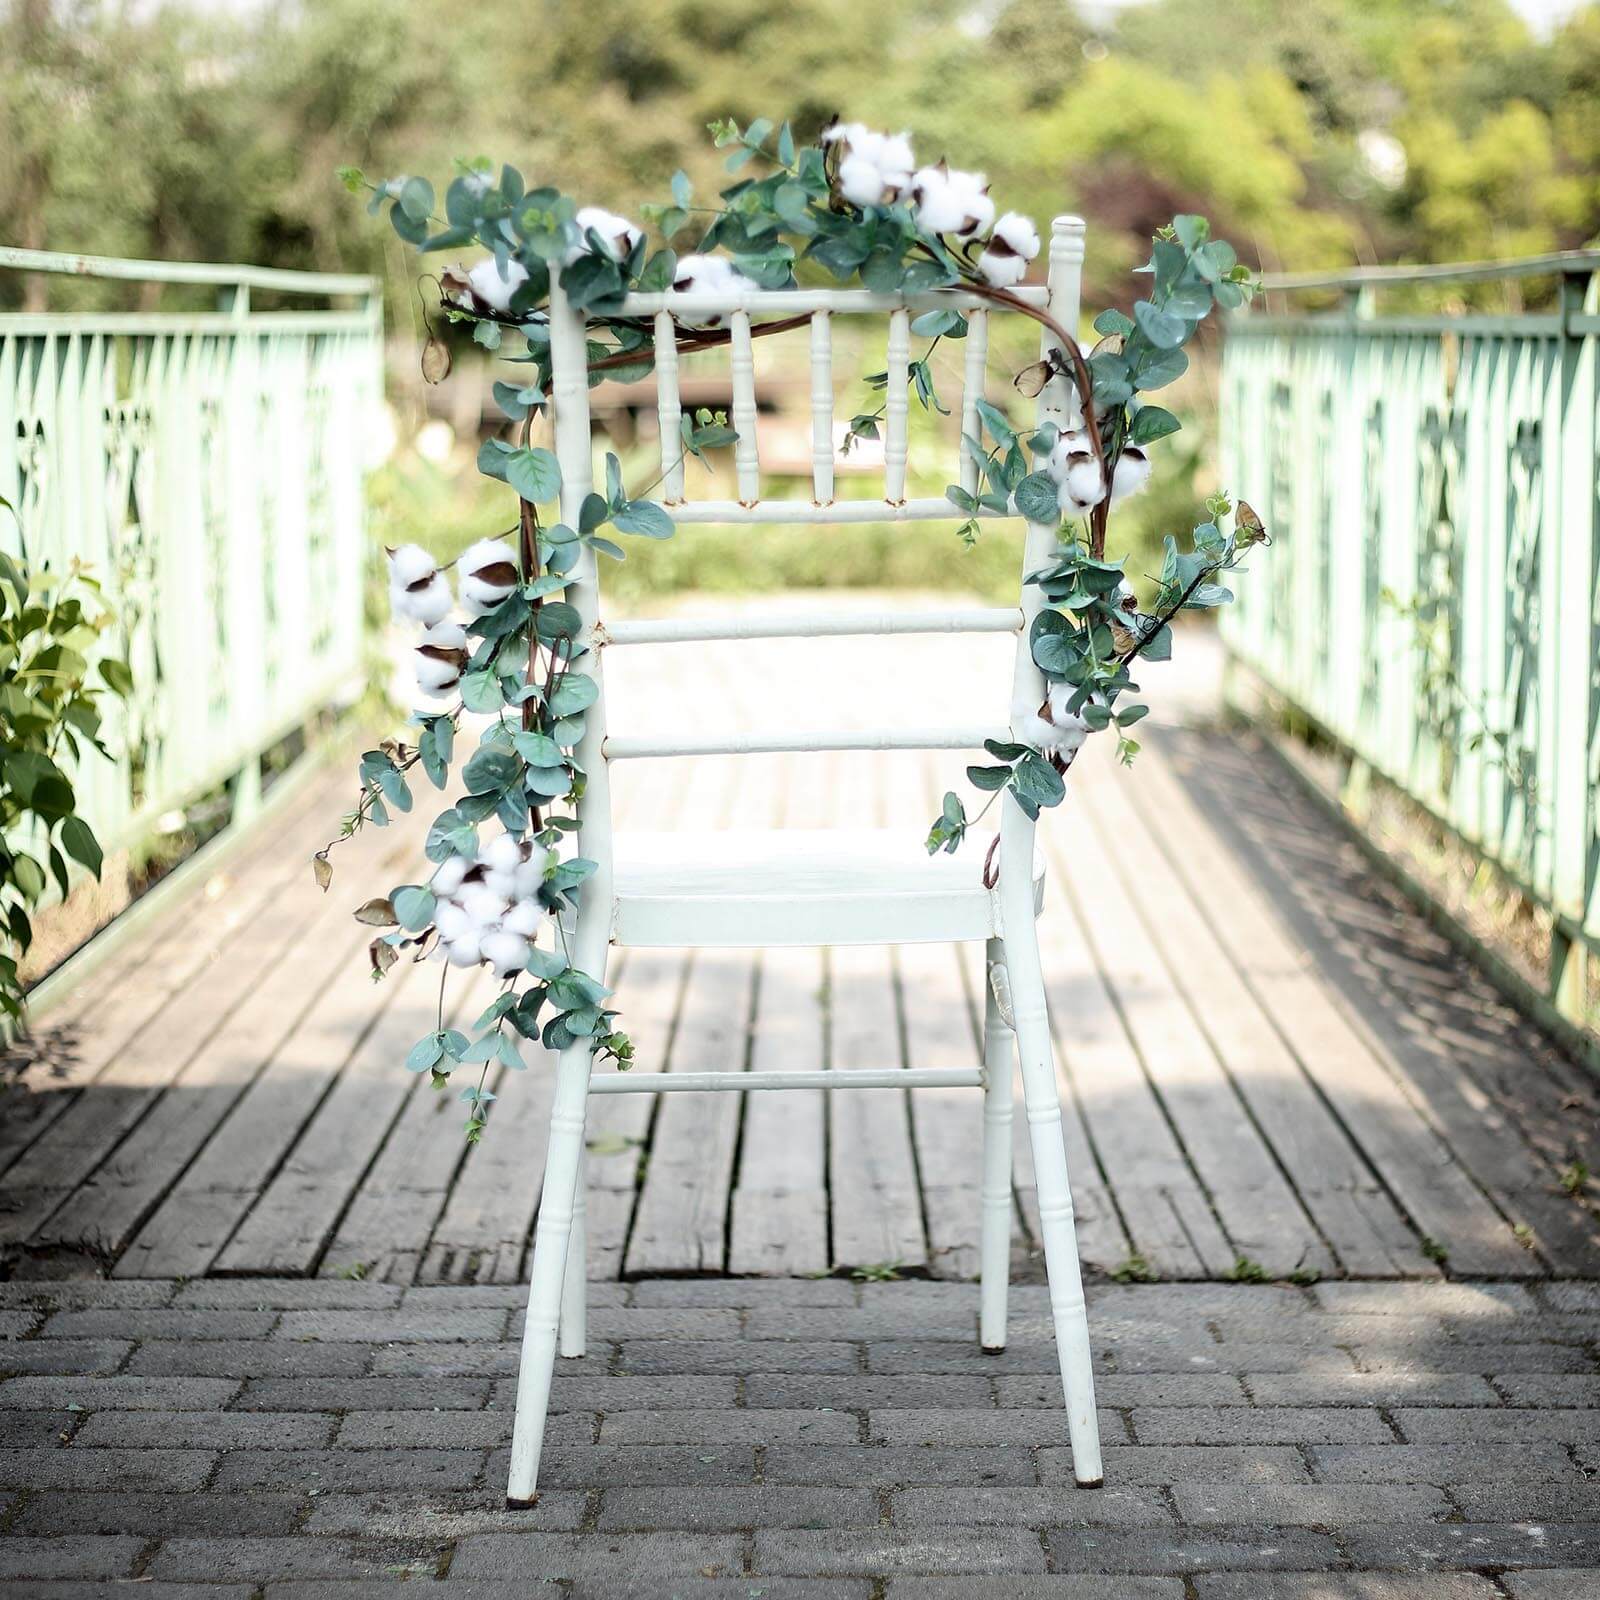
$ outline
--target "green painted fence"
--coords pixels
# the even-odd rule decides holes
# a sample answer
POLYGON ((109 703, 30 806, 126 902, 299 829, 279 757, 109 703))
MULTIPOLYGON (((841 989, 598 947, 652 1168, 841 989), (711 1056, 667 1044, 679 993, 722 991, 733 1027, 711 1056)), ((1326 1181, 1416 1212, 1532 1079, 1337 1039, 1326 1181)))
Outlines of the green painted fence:
POLYGON ((119 261, 0 248, 0 270, 132 281, 216 304, 210 311, 0 314, 0 488, 19 516, 0 519, 0 548, 60 567, 78 557, 102 580, 117 625, 113 646, 133 667, 135 694, 107 732, 115 763, 89 757, 78 785, 84 809, 108 849, 133 843, 152 819, 226 782, 235 783, 236 815, 248 814, 258 792, 260 757, 357 684, 362 666, 363 471, 381 429, 381 308, 376 279, 231 266, 119 261), (253 293, 287 309, 253 308, 253 293))
POLYGON ((1371 269, 1342 275, 1269 276, 1264 306, 1231 319, 1222 376, 1224 482, 1250 499, 1278 540, 1222 623, 1229 653, 1350 755, 1410 796, 1553 915, 1550 994, 1566 1017, 1584 1020, 1587 960, 1600 945, 1600 852, 1595 799, 1600 772, 1600 500, 1597 496, 1597 251, 1467 267, 1371 269), (1550 302, 1548 312, 1420 314, 1410 307, 1441 297, 1463 307, 1488 298, 1524 300, 1550 302))

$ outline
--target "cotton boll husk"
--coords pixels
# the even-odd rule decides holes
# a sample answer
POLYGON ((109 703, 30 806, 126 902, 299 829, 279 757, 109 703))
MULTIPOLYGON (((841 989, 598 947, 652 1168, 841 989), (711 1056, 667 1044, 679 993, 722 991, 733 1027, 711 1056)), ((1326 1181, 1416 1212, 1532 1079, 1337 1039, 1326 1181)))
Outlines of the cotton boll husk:
POLYGON ((443 573, 435 572, 431 578, 423 582, 420 588, 412 588, 391 584, 390 593, 392 611, 396 617, 430 626, 443 621, 452 609, 454 600, 449 584, 443 573))
POLYGON ((451 899, 439 899, 435 905, 434 922, 442 940, 454 940, 472 931, 472 924, 462 906, 451 899))
POLYGON ((400 546, 387 554, 390 583, 403 589, 432 575, 436 570, 436 563, 432 555, 419 545, 413 543, 400 546))
POLYGON ((502 919, 502 929, 531 939, 538 931, 544 918, 544 909, 534 900, 526 898, 517 901, 502 919))
POLYGON ((529 950, 528 940, 521 935, 501 930, 486 934, 479 943, 482 959, 488 962, 497 977, 508 978, 526 969, 529 950))
POLYGON ((479 860, 492 871, 511 873, 522 862, 523 856, 521 842, 509 832, 503 832, 490 839, 479 851, 479 860))
POLYGON ((465 857, 455 855, 448 858, 438 866, 429 882, 429 887, 438 899, 445 899, 456 894, 461 888, 470 864, 465 857))
POLYGON ((459 684, 462 666, 455 659, 441 659, 427 655, 419 650, 414 655, 418 686, 423 693, 433 696, 442 696, 447 694, 459 684))
POLYGON ((502 276, 497 261, 492 256, 476 264, 468 273, 468 281, 474 295, 488 309, 508 314, 512 297, 528 278, 528 272, 519 262, 509 258, 506 264, 506 274, 502 276))
POLYGON ((1148 484, 1151 474, 1151 465, 1144 451, 1134 446, 1126 446, 1116 464, 1113 474, 1111 499, 1114 503, 1138 493, 1148 484))
POLYGON ((884 196, 886 185, 881 169, 870 159, 853 151, 841 161, 838 171, 839 190, 845 199, 858 206, 871 206, 880 203, 884 196))

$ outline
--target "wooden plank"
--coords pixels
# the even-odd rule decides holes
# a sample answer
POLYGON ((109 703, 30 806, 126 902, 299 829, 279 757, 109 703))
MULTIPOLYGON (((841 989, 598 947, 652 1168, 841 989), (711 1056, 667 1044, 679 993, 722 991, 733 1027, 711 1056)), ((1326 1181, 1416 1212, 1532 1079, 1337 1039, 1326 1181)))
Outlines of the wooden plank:
POLYGON ((1227 1078, 1216 1055, 1181 996, 1147 929, 1138 921, 1109 864, 1109 826, 1096 820, 1098 814, 1117 807, 1119 796, 1095 768, 1110 759, 1109 752, 1086 747, 1074 775, 1083 827, 1102 832, 1100 846, 1062 852, 1067 891, 1137 1050, 1147 1076, 1236 1253, 1280 1278, 1298 1271, 1325 1274, 1333 1259, 1227 1078))
POLYGON ((1483 1275, 1535 1276, 1541 1269, 1537 1260, 1517 1244, 1508 1225, 1455 1160, 1449 1146, 1398 1085, 1315 970, 1308 952, 1181 784, 1175 781, 1175 769, 1157 758, 1143 774, 1133 802, 1144 807, 1146 819, 1182 833, 1184 849, 1168 853, 1216 933, 1236 952, 1236 965, 1300 1062, 1418 1232, 1444 1245, 1456 1269, 1483 1275))
MULTIPOLYGON (((1084 770, 1084 813, 1127 894, 1241 1098, 1344 1271, 1358 1277, 1437 1276, 1440 1268, 1422 1254, 1418 1239, 1342 1127, 1310 1084, 1234 965, 1232 948, 1216 941, 1188 887, 1174 871, 1142 812, 1104 782, 1102 763, 1084 770), (1115 840, 1107 821, 1115 815, 1115 840)), ((1153 763, 1146 760, 1130 781, 1136 786, 1153 763)))

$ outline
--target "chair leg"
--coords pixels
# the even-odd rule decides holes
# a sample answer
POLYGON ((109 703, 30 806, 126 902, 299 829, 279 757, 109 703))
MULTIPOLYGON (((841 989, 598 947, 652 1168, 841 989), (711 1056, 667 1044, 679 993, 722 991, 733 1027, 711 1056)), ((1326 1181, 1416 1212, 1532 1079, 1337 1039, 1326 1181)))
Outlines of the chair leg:
POLYGON ((559 1328, 559 1354, 563 1357, 582 1357, 587 1346, 586 1319, 586 1194, 587 1162, 584 1146, 580 1141, 571 1232, 567 1249, 559 1328))
POLYGON ((985 966, 985 1010, 983 1050, 985 1076, 980 1272, 981 1286, 980 1345, 985 1352, 997 1353, 1006 1348, 1010 1245, 1011 1241, 1014 1037, 1001 1012, 994 985, 994 968, 1005 960, 999 939, 990 939, 987 944, 985 966))
POLYGON ((592 1057, 588 1040, 583 1039, 563 1050, 558 1058, 547 1156, 536 1229, 527 1312, 520 1358, 507 1499, 508 1507, 521 1508, 534 1503, 556 1351, 558 1328, 581 1155, 592 1057))
POLYGON ((1076 1482, 1083 1487, 1097 1487, 1104 1481, 1094 1395, 1093 1370, 1053 1052, 1035 929, 1031 916, 1020 929, 1009 923, 1003 943, 1023 1079, 1055 1333, 1062 1376, 1076 1482))

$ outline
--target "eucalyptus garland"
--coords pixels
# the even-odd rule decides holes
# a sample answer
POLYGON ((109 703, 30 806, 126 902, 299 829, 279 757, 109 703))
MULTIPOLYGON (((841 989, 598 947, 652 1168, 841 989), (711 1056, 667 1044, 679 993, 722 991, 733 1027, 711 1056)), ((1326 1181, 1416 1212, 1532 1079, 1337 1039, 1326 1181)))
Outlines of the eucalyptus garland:
MULTIPOLYGON (((439 201, 429 180, 411 175, 373 184, 352 168, 340 175, 423 254, 480 246, 488 255, 437 274, 441 315, 520 372, 493 386, 509 432, 482 445, 477 466, 516 497, 516 527, 470 547, 447 572, 417 545, 388 552, 393 613, 420 629, 414 657, 419 692, 435 705, 414 713, 407 736, 362 754, 358 802, 313 865, 326 890, 333 844, 412 806, 414 768, 440 791, 448 787, 464 714, 491 719, 458 773, 462 793, 433 821, 424 846, 433 874, 363 904, 355 915, 379 931, 369 949, 375 978, 406 958, 442 962, 437 1025, 413 1046, 405 1064, 445 1088, 458 1067, 477 1067, 476 1081, 461 1090, 470 1141, 486 1126, 489 1066, 522 1067, 518 1037, 558 1050, 580 1043, 625 1069, 634 1054, 599 979, 572 966, 564 945, 567 919, 596 863, 564 850, 587 777, 576 755, 598 688, 580 664, 588 648, 578 610, 562 597, 582 552, 623 560, 621 537, 669 538, 675 523, 646 487, 630 494, 617 456, 607 454, 605 490, 586 495, 573 525, 543 517, 563 487, 557 457, 532 443, 533 422, 548 409, 553 374, 548 306, 553 276, 587 322, 590 384, 644 378, 655 366, 652 322, 623 314, 630 293, 793 288, 798 270, 894 295, 955 289, 1042 322, 1058 348, 1015 380, 1025 398, 1063 381, 1076 395, 1077 426, 1016 431, 1000 408, 979 400, 976 431, 961 440, 978 469, 978 486, 945 491, 969 544, 987 516, 1019 515, 1060 528, 1054 559, 1026 578, 1044 597, 1029 646, 1049 685, 1042 703, 1013 707, 1013 742, 990 741, 991 764, 968 767, 970 781, 993 801, 1005 792, 1031 817, 1064 798, 1064 773, 1089 734, 1114 727, 1124 761, 1139 749, 1127 732, 1145 713, 1131 667, 1171 655, 1173 617, 1232 598, 1220 577, 1267 534, 1254 514, 1218 495, 1183 543, 1169 535, 1154 607, 1144 614, 1106 542, 1110 508, 1149 480, 1149 447, 1179 429, 1177 418, 1144 398, 1187 370, 1184 347, 1212 308, 1242 305, 1254 283, 1202 217, 1180 216, 1153 241, 1149 298, 1096 319, 1100 341, 1086 355, 1070 331, 1013 291, 1041 250, 1033 220, 997 209, 983 174, 916 162, 909 138, 836 122, 805 146, 766 119, 710 126, 733 180, 708 207, 680 171, 662 202, 642 208, 661 245, 630 220, 526 181, 513 166, 462 165, 439 201), (451 969, 485 966, 504 986, 467 1032, 446 1026, 444 981, 451 969)), ((929 358, 939 341, 967 336, 961 311, 935 307, 910 325, 929 349, 908 364, 907 380, 924 408, 942 411, 929 358)), ((736 442, 723 414, 683 416, 680 459, 736 442)), ((957 849, 975 818, 951 792, 927 840, 929 851, 957 849)), ((679 316, 676 347, 688 353, 728 341, 719 316, 679 316)), ((450 370, 448 345, 431 331, 421 357, 426 378, 439 382, 450 370)), ((883 407, 853 416, 845 444, 876 436, 883 407)), ((803 316, 754 323, 752 337, 800 326, 803 316)))

